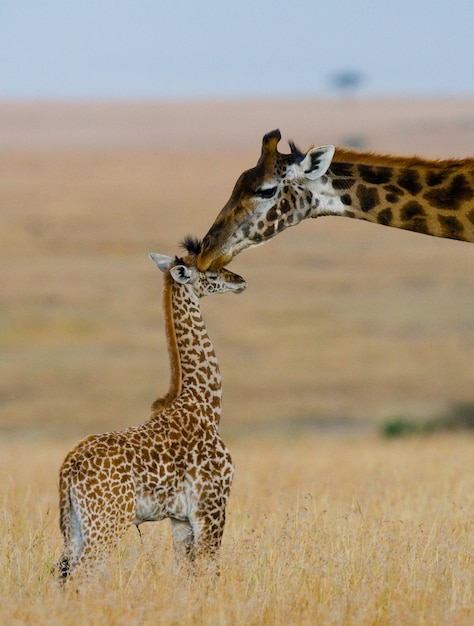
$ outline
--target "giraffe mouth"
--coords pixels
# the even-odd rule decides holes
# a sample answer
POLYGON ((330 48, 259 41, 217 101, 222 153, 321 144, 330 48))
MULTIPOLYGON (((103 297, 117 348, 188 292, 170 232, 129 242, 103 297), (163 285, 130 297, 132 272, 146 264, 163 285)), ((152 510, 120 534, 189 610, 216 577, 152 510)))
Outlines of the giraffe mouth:
POLYGON ((197 264, 198 269, 201 271, 213 270, 218 271, 227 265, 232 259, 234 255, 227 253, 218 253, 202 251, 198 257, 197 264))
POLYGON ((233 292, 237 294, 241 293, 247 288, 247 284, 245 280, 242 277, 241 279, 242 283, 236 284, 233 288, 233 292))
POLYGON ((201 251, 198 256, 197 263, 199 271, 205 271, 210 269, 218 271, 230 262, 235 254, 232 249, 225 232, 220 225, 215 223, 204 237, 202 241, 201 251))

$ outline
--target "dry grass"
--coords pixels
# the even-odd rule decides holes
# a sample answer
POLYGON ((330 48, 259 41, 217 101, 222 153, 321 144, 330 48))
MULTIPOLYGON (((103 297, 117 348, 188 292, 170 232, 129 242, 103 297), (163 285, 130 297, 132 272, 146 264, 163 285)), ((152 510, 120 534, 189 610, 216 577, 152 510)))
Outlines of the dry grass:
POLYGON ((188 105, 0 105, 0 436, 0 478, 3 489, 0 559, 0 621, 16 624, 200 624, 469 624, 473 622, 473 504, 472 439, 452 436, 391 443, 379 441, 370 434, 381 421, 399 415, 419 419, 443 413, 451 405, 473 402, 474 304, 473 246, 411 234, 349 220, 326 218, 292 228, 262 248, 240 255, 231 266, 247 279, 249 287, 243 295, 208 298, 202 306, 221 366, 224 385, 223 433, 238 464, 222 558, 222 577, 213 585, 181 579, 175 572, 166 523, 146 527, 143 546, 131 531, 100 589, 61 594, 52 583, 49 570, 60 550, 56 493, 57 470, 68 448, 81 436, 142 422, 153 399, 167 389, 169 373, 161 313, 161 275, 146 258, 150 250, 172 255, 184 233, 203 235, 228 196, 239 172, 257 162, 261 135, 276 126, 301 144, 343 142, 345 137, 362 138, 369 149, 441 156, 462 156, 472 149, 474 123, 472 101, 459 102, 235 103, 188 105))
POLYGON ((399 442, 385 442, 364 437, 310 436, 285 439, 277 437, 230 442, 237 468, 222 552, 222 575, 216 583, 205 577, 192 581, 179 575, 174 565, 167 522, 143 525, 143 543, 132 528, 98 585, 60 593, 49 571, 60 551, 55 489, 57 467, 68 445, 17 443, 1 446, 2 511, 0 561, 0 622, 12 624, 227 624, 231 625, 290 624, 404 624, 471 624, 474 617, 474 590, 472 576, 474 561, 474 479, 472 471, 472 439, 463 437, 437 437, 399 442))

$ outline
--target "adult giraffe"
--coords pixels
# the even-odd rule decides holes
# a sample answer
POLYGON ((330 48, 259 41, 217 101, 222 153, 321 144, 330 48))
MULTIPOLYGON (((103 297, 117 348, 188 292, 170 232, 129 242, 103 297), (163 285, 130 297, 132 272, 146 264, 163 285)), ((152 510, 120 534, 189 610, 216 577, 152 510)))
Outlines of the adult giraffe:
POLYGON ((359 152, 327 146, 310 149, 305 155, 290 141, 291 154, 278 153, 277 145, 282 136, 278 129, 264 135, 261 155, 257 165, 240 176, 229 199, 204 238, 197 265, 201 271, 220 269, 242 250, 263 243, 288 227, 296 225, 304 219, 328 215, 350 217, 440 237, 474 242, 474 159, 434 161, 413 157, 398 157, 359 152))

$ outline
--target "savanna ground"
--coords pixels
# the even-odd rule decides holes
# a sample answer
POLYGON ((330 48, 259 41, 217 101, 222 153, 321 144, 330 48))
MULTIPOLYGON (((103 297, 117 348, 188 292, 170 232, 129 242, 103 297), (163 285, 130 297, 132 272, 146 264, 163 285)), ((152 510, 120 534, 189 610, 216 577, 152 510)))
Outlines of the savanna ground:
POLYGON ((340 218, 324 218, 299 225, 260 248, 242 253, 230 266, 248 280, 248 290, 239 296, 221 296, 203 301, 203 312, 221 365, 224 387, 223 435, 236 462, 236 476, 228 512, 219 581, 188 580, 175 571, 167 523, 143 525, 143 540, 132 528, 98 587, 61 594, 49 572, 61 550, 57 509, 57 470, 66 452, 81 436, 143 422, 153 399, 168 388, 168 364, 161 313, 161 275, 147 258, 148 251, 175 254, 178 240, 188 233, 202 236, 226 200, 239 173, 257 162, 262 134, 275 126, 306 149, 311 143, 355 143, 369 149, 435 157, 462 157, 474 153, 474 101, 308 102, 141 105, 0 104, 0 437, 1 531, 0 558, 0 624, 472 624, 474 619, 474 439, 469 433, 449 433, 391 441, 381 438, 379 428, 387 420, 401 416, 422 421, 474 402, 474 278, 472 245, 436 239, 340 218))

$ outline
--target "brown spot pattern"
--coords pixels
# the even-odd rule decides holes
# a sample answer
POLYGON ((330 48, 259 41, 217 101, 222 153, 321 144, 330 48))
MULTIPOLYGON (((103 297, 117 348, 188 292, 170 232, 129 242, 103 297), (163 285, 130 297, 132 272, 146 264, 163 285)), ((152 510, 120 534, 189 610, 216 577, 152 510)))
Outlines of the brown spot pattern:
POLYGON ((393 213, 391 209, 390 208, 386 208, 382 210, 377 214, 377 220, 379 224, 386 225, 390 225, 391 222, 393 217, 393 213))
POLYGON ((462 239, 463 226, 461 222, 456 217, 452 216, 439 215, 438 218, 440 225, 441 225, 444 237, 448 238, 457 239, 462 239))
POLYGON ((362 184, 359 184, 356 194, 361 210, 366 213, 374 209, 378 205, 379 201, 379 195, 377 187, 368 187, 362 184))
POLYGON ((419 173, 415 169, 406 168, 402 169, 398 177, 397 182, 399 186, 407 191, 412 195, 416 195, 422 190, 422 186, 419 173))
POLYGON ((365 182, 370 184, 379 185, 387 183, 391 180, 392 176, 392 169, 385 166, 359 165, 358 169, 359 171, 360 179, 365 182))
POLYGON ((420 203, 416 201, 411 201, 402 206, 400 216, 403 221, 408 221, 421 217, 425 216, 425 211, 420 203))
POLYGON ((474 192, 467 179, 463 174, 458 174, 444 187, 434 189, 429 191, 424 194, 424 198, 435 208, 451 210, 458 210, 462 204, 467 201, 472 200, 474 196, 474 192))

